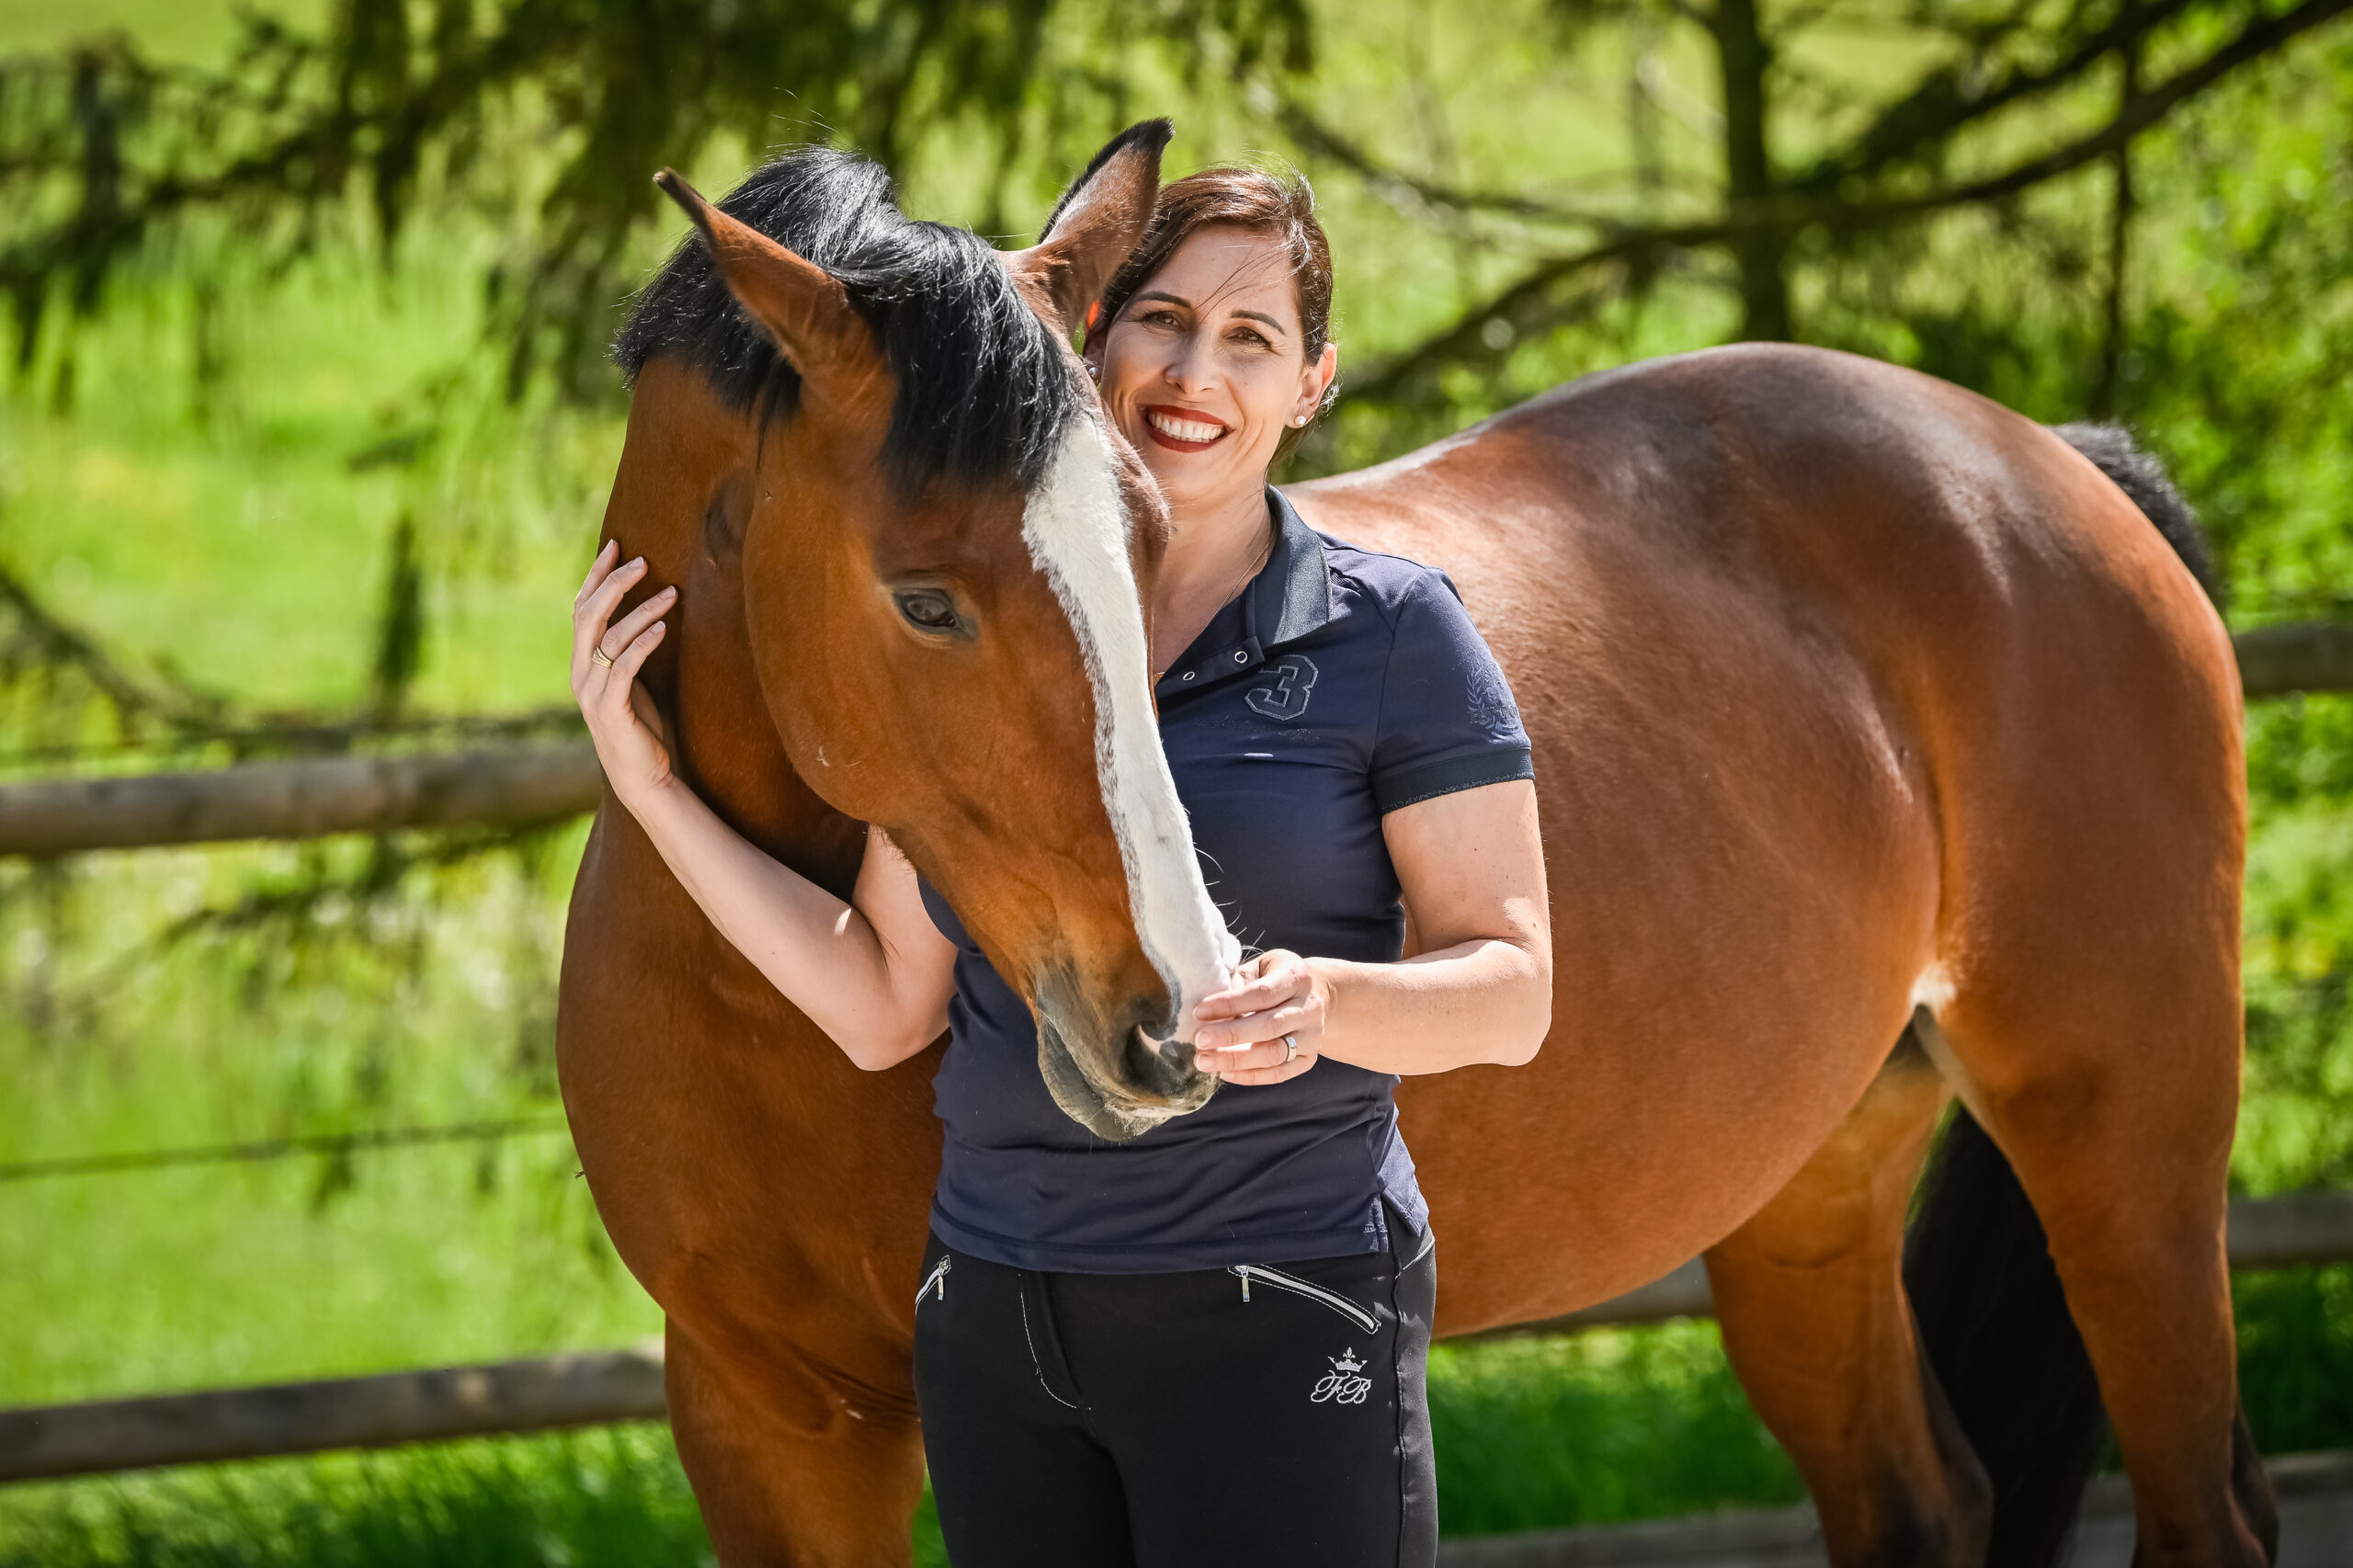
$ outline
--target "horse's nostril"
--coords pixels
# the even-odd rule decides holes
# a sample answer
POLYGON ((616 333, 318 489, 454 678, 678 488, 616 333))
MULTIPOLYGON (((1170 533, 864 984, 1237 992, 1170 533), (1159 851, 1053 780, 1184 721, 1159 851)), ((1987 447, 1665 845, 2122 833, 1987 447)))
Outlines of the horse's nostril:
POLYGON ((1194 1051, 1191 1044, 1170 1036, 1165 1037, 1145 1026, 1138 1025, 1134 1032, 1136 1040, 1142 1049, 1168 1068, 1179 1074, 1189 1074, 1194 1066, 1194 1051))
POLYGON ((1161 1039, 1140 1024, 1129 1032, 1125 1078, 1132 1090, 1155 1098, 1176 1096, 1186 1092, 1196 1076, 1192 1047, 1187 1042, 1161 1039))

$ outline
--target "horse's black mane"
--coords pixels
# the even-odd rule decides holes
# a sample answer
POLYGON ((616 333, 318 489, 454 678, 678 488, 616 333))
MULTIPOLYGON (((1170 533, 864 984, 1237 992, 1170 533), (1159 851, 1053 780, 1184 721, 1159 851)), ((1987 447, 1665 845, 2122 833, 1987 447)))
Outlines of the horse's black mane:
MULTIPOLYGON (((1026 490, 1036 483, 1079 405, 1076 380, 1044 324, 1022 300, 988 244, 969 231, 908 219, 898 210, 889 174, 865 158, 813 148, 780 157, 751 174, 720 208, 835 275, 870 325, 899 389, 881 458, 891 480, 911 494, 943 478, 977 484, 1011 479, 1026 490)), ((760 402, 767 420, 788 419, 797 408, 801 379, 732 298, 699 237, 690 234, 639 299, 612 351, 631 384, 648 359, 673 353, 701 371, 728 407, 742 410, 760 402)))

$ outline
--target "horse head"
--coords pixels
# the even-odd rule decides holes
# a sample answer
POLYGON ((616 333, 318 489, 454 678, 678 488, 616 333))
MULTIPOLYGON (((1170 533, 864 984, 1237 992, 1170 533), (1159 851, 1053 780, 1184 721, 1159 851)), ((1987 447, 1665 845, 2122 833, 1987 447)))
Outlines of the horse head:
POLYGON ((1074 327, 1150 220, 1165 120, 1139 125, 1111 142, 1064 197, 1037 247, 1007 255, 967 231, 904 219, 881 170, 847 154, 815 150, 778 161, 718 206, 666 170, 659 181, 699 228, 709 260, 684 251, 652 288, 633 324, 675 316, 715 383, 733 378, 758 433, 745 472, 713 492, 740 543, 745 630, 763 701, 795 771, 827 805, 883 828, 940 892, 1037 1017, 1044 1078, 1063 1109, 1102 1137, 1127 1138, 1205 1102, 1216 1083, 1192 1062, 1189 1006, 1228 979, 1239 951, 1209 896, 1157 736, 1143 605, 1166 537, 1166 510, 1147 472, 1102 413, 1070 343, 1074 327))

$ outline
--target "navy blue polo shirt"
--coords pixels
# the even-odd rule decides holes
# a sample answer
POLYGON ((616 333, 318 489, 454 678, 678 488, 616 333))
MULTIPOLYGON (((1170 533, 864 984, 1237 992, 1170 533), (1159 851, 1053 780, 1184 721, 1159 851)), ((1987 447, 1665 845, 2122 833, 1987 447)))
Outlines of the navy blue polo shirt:
MULTIPOLYGON (((1391 962, 1401 957, 1404 924, 1398 881, 1380 828, 1386 812, 1448 792, 1532 777, 1529 743, 1504 676, 1442 572, 1319 536, 1270 488, 1279 534, 1266 567, 1212 620, 1156 687, 1161 737, 1211 893, 1247 951, 1283 947, 1309 956, 1391 962)), ((935 1078, 936 1108, 947 1134, 932 1225, 950 1247, 1013 1267, 1097 1273, 1175 1271, 1381 1251, 1387 1244, 1383 1196, 1421 1228, 1427 1217, 1392 1105, 1395 1077, 1327 1059, 1279 1085, 1222 1085, 1204 1106, 1122 1143, 1100 1140, 1058 1108, 1041 1078, 1033 1016, 927 882, 921 892, 935 922, 957 947, 950 1044, 935 1078)))

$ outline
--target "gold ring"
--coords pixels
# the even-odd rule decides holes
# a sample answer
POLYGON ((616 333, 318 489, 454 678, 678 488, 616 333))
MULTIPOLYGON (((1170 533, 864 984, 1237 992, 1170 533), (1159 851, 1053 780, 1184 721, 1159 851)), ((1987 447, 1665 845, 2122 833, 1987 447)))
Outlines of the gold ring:
POLYGON ((1286 1033, 1282 1038, 1286 1051, 1284 1064, 1289 1064, 1296 1058, 1300 1048, 1294 1033, 1286 1033))
POLYGON ((592 648, 592 662, 606 667, 612 667, 615 662, 603 649, 600 644, 592 648))

